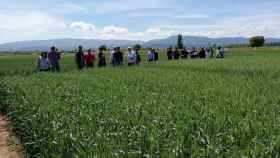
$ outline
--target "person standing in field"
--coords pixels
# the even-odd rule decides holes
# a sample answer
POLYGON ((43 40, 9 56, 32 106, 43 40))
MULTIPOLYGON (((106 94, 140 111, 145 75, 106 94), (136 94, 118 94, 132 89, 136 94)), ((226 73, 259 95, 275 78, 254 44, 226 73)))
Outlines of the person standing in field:
POLYGON ((137 48, 135 49, 136 59, 136 63, 138 66, 141 62, 141 55, 140 57, 139 49, 137 48))
POLYGON ((202 48, 199 53, 199 57, 202 59, 206 58, 206 55, 205 48, 202 48))
POLYGON ((41 54, 37 59, 37 70, 35 71, 43 72, 50 71, 50 62, 47 55, 47 52, 42 52, 41 54))
POLYGON ((115 51, 116 53, 116 47, 115 47, 111 49, 110 52, 110 64, 113 64, 114 56, 115 51))
POLYGON ((98 62, 98 67, 105 67, 106 65, 106 59, 104 51, 102 48, 99 48, 98 59, 99 57, 98 62))
POLYGON ((153 53, 152 49, 150 49, 147 56, 148 60, 148 62, 150 62, 154 61, 154 51, 153 53))
POLYGON ((175 48, 174 52, 173 53, 174 59, 177 60, 180 58, 180 53, 178 49, 179 48, 175 48))
POLYGON ((158 61, 159 57, 159 56, 158 52, 154 49, 152 49, 152 50, 154 54, 154 61, 158 61))
POLYGON ((60 72, 60 64, 59 62, 61 58, 60 54, 54 46, 50 48, 50 52, 48 54, 48 58, 50 62, 51 71, 54 72, 60 72))
POLYGON ((212 47, 209 47, 210 57, 211 58, 215 57, 214 56, 214 52, 212 47))
POLYGON ((225 50, 222 46, 220 53, 221 58, 224 58, 225 50))
POLYGON ((136 55, 134 51, 132 51, 132 50, 129 46, 127 54, 128 66, 131 66, 136 64, 136 55))
POLYGON ((115 53, 113 55, 113 65, 114 67, 118 66, 123 65, 123 54, 120 50, 120 47, 116 47, 115 49, 115 53))
POLYGON ((172 53, 172 48, 168 48, 167 53, 168 60, 172 60, 172 56, 173 52, 172 53))
POLYGON ((91 52, 93 51, 90 49, 88 49, 87 52, 87 54, 85 54, 85 63, 87 68, 90 68, 94 67, 95 54, 91 52))
POLYGON ((78 69, 81 70, 85 67, 85 62, 83 48, 84 47, 80 46, 79 45, 78 50, 75 55, 75 59, 78 69))
POLYGON ((216 55, 216 58, 224 58, 224 52, 225 54, 224 49, 225 48, 220 47, 218 47, 216 55))

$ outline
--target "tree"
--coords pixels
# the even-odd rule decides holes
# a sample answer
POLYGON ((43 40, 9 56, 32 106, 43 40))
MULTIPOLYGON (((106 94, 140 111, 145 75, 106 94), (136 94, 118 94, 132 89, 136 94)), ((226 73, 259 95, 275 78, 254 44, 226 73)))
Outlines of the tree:
POLYGON ((184 47, 183 41, 183 37, 182 34, 180 34, 178 35, 177 48, 179 49, 183 49, 184 47))
POLYGON ((102 45, 98 48, 101 49, 104 51, 108 50, 106 49, 108 48, 104 45, 102 45))
POLYGON ((135 49, 140 50, 142 48, 140 44, 136 44, 132 47, 135 49))
POLYGON ((264 36, 254 36, 256 37, 251 37, 249 41, 251 47, 260 47, 264 45, 265 41, 264 36))

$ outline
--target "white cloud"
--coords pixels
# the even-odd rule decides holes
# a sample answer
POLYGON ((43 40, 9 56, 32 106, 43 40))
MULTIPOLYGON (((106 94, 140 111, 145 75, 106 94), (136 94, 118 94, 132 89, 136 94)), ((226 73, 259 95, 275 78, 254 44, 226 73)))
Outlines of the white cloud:
POLYGON ((81 21, 77 21, 79 22, 74 22, 70 24, 70 28, 75 29, 77 29, 83 31, 93 31, 97 28, 94 27, 96 26, 90 23, 88 23, 81 21))
POLYGON ((202 25, 192 24, 179 25, 177 24, 151 26, 158 28, 163 32, 167 32, 171 30, 175 30, 184 34, 189 35, 201 36, 216 37, 221 37, 238 36, 249 37, 257 35, 262 35, 268 37, 280 37, 280 15, 259 15, 255 16, 246 16, 222 18, 218 19, 212 24, 200 24, 202 25))
POLYGON ((106 26, 101 30, 101 34, 105 34, 103 35, 110 34, 119 34, 117 35, 122 34, 127 34, 129 33, 128 29, 120 27, 117 27, 112 25, 110 26, 106 26))
POLYGON ((0 43, 21 40, 36 40, 58 38, 92 38, 113 39, 146 40, 159 38, 163 38, 181 33, 189 35, 215 37, 238 36, 243 36, 248 37, 256 35, 263 35, 267 37, 280 37, 280 15, 265 15, 221 18, 214 21, 211 24, 207 23, 200 25, 187 21, 182 25, 174 23, 169 25, 155 25, 147 28, 143 27, 142 31, 133 31, 128 28, 111 25, 100 27, 96 27, 94 23, 86 21, 70 21, 39 11, 24 11, 8 12, 0 11, 0 20, 4 22, 0 26, 0 43))
POLYGON ((66 23, 63 22, 63 21, 56 17, 37 11, 17 11, 13 12, 0 12, 0 20, 4 22, 0 25, 0 42, 5 42, 21 40, 28 40, 43 39, 50 36, 50 34, 54 34, 58 35, 62 32, 63 32, 66 27, 66 23))
POLYGON ((161 29, 159 28, 150 28, 145 31, 147 34, 157 34, 161 33, 161 29))

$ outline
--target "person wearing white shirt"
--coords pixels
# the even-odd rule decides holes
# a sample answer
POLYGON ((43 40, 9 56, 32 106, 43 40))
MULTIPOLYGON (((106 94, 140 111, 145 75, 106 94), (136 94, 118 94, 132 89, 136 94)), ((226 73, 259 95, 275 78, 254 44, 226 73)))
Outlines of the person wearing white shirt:
POLYGON ((50 62, 47 56, 47 52, 43 52, 37 59, 37 71, 41 71, 39 72, 46 71, 50 71, 50 62))
POLYGON ((136 64, 136 57, 137 57, 135 52, 129 47, 128 49, 127 56, 128 61, 128 65, 131 66, 136 64))

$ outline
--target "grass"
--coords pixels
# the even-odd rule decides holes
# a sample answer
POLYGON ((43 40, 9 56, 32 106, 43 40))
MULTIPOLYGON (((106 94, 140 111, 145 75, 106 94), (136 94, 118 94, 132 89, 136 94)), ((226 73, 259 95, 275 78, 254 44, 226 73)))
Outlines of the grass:
POLYGON ((280 100, 279 96, 280 70, 279 50, 274 48, 262 48, 257 50, 245 49, 231 49, 226 59, 166 61, 163 53, 158 63, 144 63, 138 67, 105 68, 80 71, 75 70, 72 56, 66 56, 62 62, 63 73, 57 74, 46 73, 38 74, 32 74, 34 60, 34 56, 0 56, 0 71, 3 86, 7 89, 8 94, 2 103, 13 123, 12 124, 26 149, 31 157, 50 157, 54 158, 65 157, 124 157, 128 158, 141 157, 183 157, 214 157, 259 157, 280 157, 280 100))

